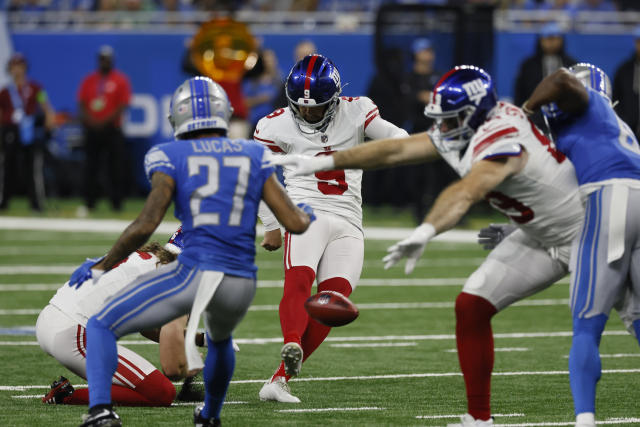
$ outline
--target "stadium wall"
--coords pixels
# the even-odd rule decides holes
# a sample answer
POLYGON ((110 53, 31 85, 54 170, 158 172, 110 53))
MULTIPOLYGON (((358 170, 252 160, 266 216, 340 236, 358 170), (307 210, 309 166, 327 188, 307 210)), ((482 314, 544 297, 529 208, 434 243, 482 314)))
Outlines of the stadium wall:
MULTIPOLYGON (((186 41, 193 34, 180 32, 147 34, 135 32, 61 32, 27 31, 11 33, 13 49, 24 53, 29 60, 31 76, 44 85, 56 110, 74 113, 76 109, 76 93, 79 83, 86 74, 95 69, 97 48, 103 44, 112 44, 116 53, 116 66, 130 76, 134 94, 125 130, 130 140, 135 165, 141 164, 143 155, 150 146, 171 137, 171 129, 166 119, 171 92, 188 76, 180 69, 186 41)), ((292 53, 296 43, 303 39, 311 39, 318 47, 319 51, 332 58, 339 66, 343 82, 348 83, 343 92, 347 97, 366 94, 368 84, 375 72, 374 37, 368 33, 343 34, 301 33, 257 33, 264 46, 275 51, 283 74, 293 65, 292 53)), ((618 65, 632 53, 633 40, 631 35, 600 35, 568 34, 566 38, 567 50, 575 58, 596 63, 612 77, 618 65)), ((495 78, 500 97, 512 97, 514 81, 521 61, 535 51, 536 34, 531 33, 496 32, 495 39, 493 69, 489 70, 495 78)), ((438 54, 437 67, 445 72, 451 65, 452 52, 445 51, 438 54)), ((146 179, 141 174, 136 178, 140 186, 146 187, 146 179)))

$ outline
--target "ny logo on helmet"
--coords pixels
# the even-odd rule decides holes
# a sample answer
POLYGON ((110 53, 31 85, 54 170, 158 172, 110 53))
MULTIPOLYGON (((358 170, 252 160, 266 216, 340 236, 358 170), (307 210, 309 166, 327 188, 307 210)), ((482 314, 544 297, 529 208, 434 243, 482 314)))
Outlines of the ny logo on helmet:
POLYGON ((472 102, 476 105, 478 105, 483 97, 487 95, 487 92, 483 82, 481 79, 476 79, 462 85, 463 88, 472 102))

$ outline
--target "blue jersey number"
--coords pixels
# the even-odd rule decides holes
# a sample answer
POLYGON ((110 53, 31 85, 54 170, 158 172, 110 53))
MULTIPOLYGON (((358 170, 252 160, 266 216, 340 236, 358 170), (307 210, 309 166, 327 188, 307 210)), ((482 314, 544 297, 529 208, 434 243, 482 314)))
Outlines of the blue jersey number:
MULTIPOLYGON (((190 202, 190 208, 193 220, 193 226, 196 227, 204 225, 219 225, 220 221, 218 212, 201 212, 201 206, 202 200, 213 195, 219 190, 220 182, 220 167, 218 159, 213 157, 191 156, 188 159, 189 176, 199 175, 203 167, 207 178, 206 184, 197 188, 191 195, 190 202)), ((244 199, 247 189, 250 172, 251 163, 250 158, 243 156, 231 156, 227 157, 223 157, 223 166, 228 167, 234 167, 238 169, 238 174, 233 199, 232 209, 229 218, 228 225, 233 226, 238 226, 241 224, 242 214, 244 207, 244 199)))
POLYGON ((633 133, 628 125, 616 115, 619 127, 620 132, 618 138, 620 144, 626 149, 636 154, 640 155, 640 147, 633 133))

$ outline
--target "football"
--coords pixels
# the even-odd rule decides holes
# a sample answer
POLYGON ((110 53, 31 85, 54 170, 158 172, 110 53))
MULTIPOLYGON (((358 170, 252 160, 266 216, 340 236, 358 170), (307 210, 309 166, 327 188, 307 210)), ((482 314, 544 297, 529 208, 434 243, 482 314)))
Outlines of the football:
POLYGON ((327 326, 333 327, 345 325, 355 320, 359 314, 357 307, 346 297, 341 293, 334 291, 322 291, 308 298, 305 303, 305 308, 310 316, 317 321, 327 326))

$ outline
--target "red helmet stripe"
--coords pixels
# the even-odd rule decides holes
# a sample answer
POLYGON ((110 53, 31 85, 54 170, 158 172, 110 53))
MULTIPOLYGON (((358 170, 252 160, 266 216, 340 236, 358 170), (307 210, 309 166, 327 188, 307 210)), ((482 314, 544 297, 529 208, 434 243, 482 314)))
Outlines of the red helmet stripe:
POLYGON ((438 89, 441 84, 452 74, 458 70, 458 68, 453 68, 444 74, 436 84, 433 91, 432 96, 432 102, 436 103, 435 102, 435 97, 438 89))
POLYGON ((310 89, 311 78, 311 74, 313 70, 316 61, 318 57, 318 55, 313 55, 310 60, 307 69, 305 79, 304 90, 306 91, 310 89))

